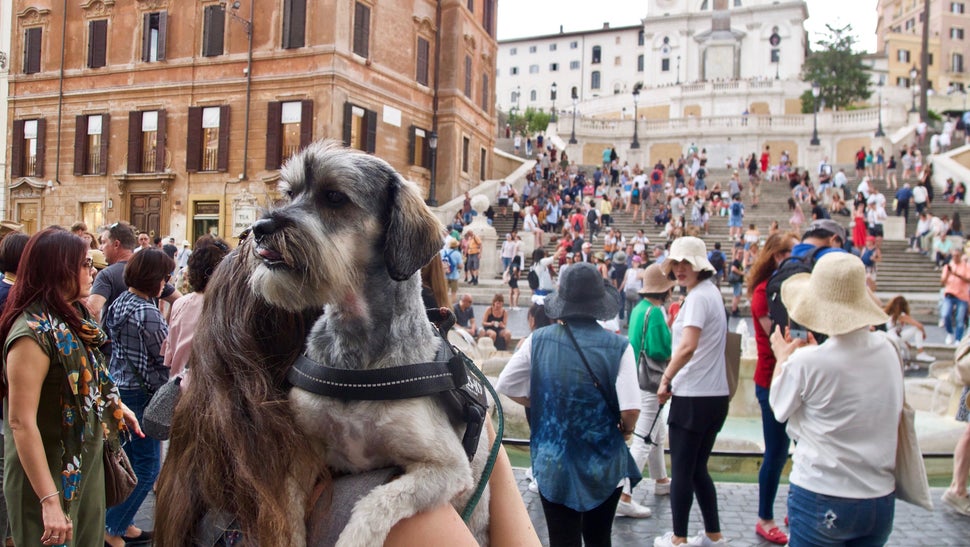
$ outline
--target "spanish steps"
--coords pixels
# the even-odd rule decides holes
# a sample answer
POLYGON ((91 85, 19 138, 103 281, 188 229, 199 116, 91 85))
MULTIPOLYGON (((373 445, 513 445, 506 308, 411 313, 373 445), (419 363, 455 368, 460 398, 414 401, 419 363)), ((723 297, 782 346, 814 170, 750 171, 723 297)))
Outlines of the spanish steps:
MULTIPOLYGON (((878 265, 877 293, 884 302, 896 294, 904 294, 911 302, 913 314, 923 322, 935 323, 940 273, 934 269, 932 257, 906 251, 908 242, 885 240, 882 247, 882 262, 878 265)), ((772 221, 777 221, 783 231, 789 229, 789 213, 787 201, 791 194, 787 181, 762 182, 759 207, 752 207, 747 187, 744 192, 745 210, 743 224, 745 229, 753 222, 764 238, 772 221)), ((613 227, 619 229, 627 239, 642 227, 651 244, 666 242, 652 219, 652 208, 645 223, 635 222, 630 211, 614 210, 612 215, 613 227)), ((701 235, 710 251, 715 242, 721 242, 722 248, 730 260, 731 241, 728 235, 727 217, 711 215, 708 233, 701 235)), ((477 303, 488 303, 494 293, 507 294, 508 290, 496 274, 493 279, 482 278, 479 286, 461 285, 460 292, 469 292, 477 303)), ((931 206, 931 211, 938 216, 946 215, 951 218, 959 211, 966 218, 967 205, 948 203, 937 196, 931 206)), ((506 233, 511 232, 513 221, 510 212, 508 216, 496 215, 492 224, 498 234, 499 250, 506 233)), ((709 188, 717 181, 725 188, 731 172, 726 169, 712 169, 706 181, 709 188)), ((891 207, 894 191, 888 190, 884 180, 875 182, 887 198, 887 214, 895 215, 891 207)), ((911 207, 906 228, 907 237, 912 235, 916 224, 915 208, 911 207)), ((523 276, 519 284, 522 294, 519 301, 527 302, 531 294, 523 276)), ((545 248, 550 255, 555 249, 555 234, 545 234, 545 248)), ((851 234, 851 217, 835 215, 835 219, 846 227, 847 233, 851 234)), ((850 177, 848 187, 854 190, 859 181, 854 178, 854 170, 845 166, 850 177)), ((593 242, 593 251, 602 250, 602 231, 593 242)), ((810 220, 810 211, 806 207, 804 229, 810 220)), ((722 284, 726 300, 730 300, 730 290, 722 284)), ((524 271, 531 265, 531 257, 527 256, 524 271)), ((521 191, 523 180, 512 183, 521 191)), ((588 166, 583 169, 590 174, 594 168, 588 166)), ((532 235, 520 232, 520 236, 528 238, 532 235)))

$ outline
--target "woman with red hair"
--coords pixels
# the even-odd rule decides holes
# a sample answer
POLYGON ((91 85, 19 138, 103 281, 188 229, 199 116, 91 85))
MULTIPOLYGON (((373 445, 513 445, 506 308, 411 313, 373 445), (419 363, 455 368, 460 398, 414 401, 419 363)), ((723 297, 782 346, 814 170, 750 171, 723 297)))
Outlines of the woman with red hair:
POLYGON ((3 361, 5 405, 4 448, 6 456, 4 489, 13 539, 16 545, 100 545, 104 537, 105 494, 102 452, 105 440, 117 446, 120 434, 130 427, 140 436, 141 432, 132 412, 123 405, 98 347, 107 339, 80 300, 88 296, 93 282, 93 265, 83 239, 56 226, 37 233, 28 241, 18 271, 18 277, 0 317, 0 339, 4 340, 3 361))

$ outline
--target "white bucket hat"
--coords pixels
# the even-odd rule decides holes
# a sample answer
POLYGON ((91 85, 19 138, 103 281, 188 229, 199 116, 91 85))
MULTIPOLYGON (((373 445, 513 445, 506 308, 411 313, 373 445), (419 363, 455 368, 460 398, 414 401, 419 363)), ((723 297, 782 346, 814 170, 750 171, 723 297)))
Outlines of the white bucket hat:
POLYGON ((782 302, 788 310, 791 319, 813 331, 830 336, 844 334, 868 326, 886 323, 890 317, 870 298, 867 291, 865 267, 859 258, 849 253, 829 252, 819 259, 811 273, 796 274, 784 282, 781 289, 782 302))
POLYGON ((705 242, 699 238, 691 236, 684 236, 674 240, 671 245, 668 255, 661 265, 663 274, 669 277, 674 262, 686 261, 692 265, 692 269, 696 272, 705 271, 716 273, 715 269, 708 259, 705 242))

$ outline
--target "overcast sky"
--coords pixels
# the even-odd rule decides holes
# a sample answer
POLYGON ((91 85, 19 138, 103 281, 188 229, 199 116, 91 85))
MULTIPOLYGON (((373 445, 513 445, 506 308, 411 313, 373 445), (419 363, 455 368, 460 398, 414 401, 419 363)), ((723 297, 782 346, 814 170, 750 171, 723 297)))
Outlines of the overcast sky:
MULTIPOLYGON (((642 0, 598 0, 594 1, 546 0, 528 0, 522 1, 500 0, 498 15, 498 40, 558 33, 561 24, 567 32, 599 29, 605 21, 614 27, 636 25, 646 14, 646 3, 642 0)), ((819 37, 816 33, 825 31, 826 24, 838 27, 851 23, 860 50, 873 52, 875 48, 876 5, 878 0, 807 0, 809 19, 805 22, 813 46, 819 37)))

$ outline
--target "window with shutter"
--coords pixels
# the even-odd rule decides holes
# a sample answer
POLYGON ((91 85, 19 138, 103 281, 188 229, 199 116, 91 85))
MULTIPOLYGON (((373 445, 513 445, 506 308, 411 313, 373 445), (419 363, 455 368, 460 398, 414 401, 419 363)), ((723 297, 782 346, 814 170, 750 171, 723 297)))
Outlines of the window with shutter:
POLYGON ((417 43, 417 65, 416 80, 419 84, 427 86, 429 77, 429 54, 430 48, 429 41, 418 36, 417 43))
POLYGON ((486 180, 486 170, 487 152, 485 148, 481 146, 480 151, 479 179, 481 181, 486 180))
POLYGON ((224 53, 225 11, 225 5, 212 5, 206 7, 204 13, 203 44, 202 55, 207 57, 218 56, 224 53))
POLYGON ((495 35, 494 29, 495 7, 495 0, 483 0, 482 20, 483 28, 490 36, 494 37, 495 35))
POLYGON ((89 22, 88 60, 87 65, 90 68, 100 68, 106 66, 106 50, 107 32, 108 20, 95 20, 89 22))
POLYGON ((167 26, 167 12, 158 12, 146 13, 144 16, 142 46, 142 60, 146 62, 153 62, 160 61, 165 59, 166 36, 167 26))
POLYGON ((489 112, 489 78, 487 74, 483 74, 482 79, 482 84, 481 105, 482 109, 487 113, 489 112))
POLYGON ((466 55, 465 60, 464 89, 464 93, 466 97, 470 99, 472 94, 472 60, 470 55, 466 55))
POLYGON ((36 177, 44 177, 46 133, 46 121, 44 118, 36 119, 35 161, 32 174, 36 177))
POLYGON ((409 149, 409 159, 411 164, 418 167, 428 168, 430 165, 430 148, 428 142, 429 131, 416 126, 411 126, 410 130, 409 149))
POLYGON ((355 2, 355 8, 353 42, 353 53, 365 58, 369 57, 369 53, 370 7, 360 2, 355 2))
POLYGON ((298 101, 282 102, 281 116, 282 130, 281 129, 282 143, 282 160, 285 160, 296 154, 300 150, 302 139, 302 135, 301 126, 303 122, 303 111, 302 102, 298 101))
POLYGON ((107 116, 99 115, 89 115, 84 117, 84 124, 81 128, 84 134, 83 154, 85 159, 83 169, 83 174, 88 175, 93 175, 106 174, 103 170, 105 159, 102 155, 106 153, 107 127, 104 122, 107 116))
POLYGON ((25 29, 24 48, 24 74, 33 74, 41 71, 41 56, 42 28, 38 27, 34 27, 25 29))
POLYGON ((463 137, 462 150, 462 172, 467 174, 469 171, 469 155, 470 139, 467 137, 463 137))
POLYGON ((128 138, 127 155, 127 173, 142 173, 142 113, 141 111, 130 111, 129 116, 128 138))
POLYGON ((228 171, 229 165, 229 111, 230 107, 227 105, 219 106, 219 129, 218 146, 217 171, 224 172, 228 171))
POLYGON ((11 178, 21 177, 24 176, 24 146, 25 142, 24 137, 24 130, 25 120, 14 120, 12 124, 11 160, 11 178))
POLYGON ((283 27, 283 35, 282 48, 289 49, 304 47, 305 43, 306 11, 306 0, 284 0, 283 27))
POLYGON ((207 107, 202 109, 201 124, 201 133, 202 171, 218 171, 219 161, 219 146, 221 135, 220 131, 221 125, 221 107, 207 107))
POLYGON ((188 111, 187 122, 186 157, 186 172, 196 172, 201 170, 202 160, 202 114, 203 108, 199 107, 189 107, 188 111))
POLYGON ((347 102, 344 107, 344 142, 348 147, 372 153, 376 152, 377 113, 354 104, 347 102))
POLYGON ((279 168, 281 164, 281 155, 282 151, 281 144, 281 120, 282 102, 274 102, 267 103, 266 155, 265 168, 268 170, 274 170, 279 168))

